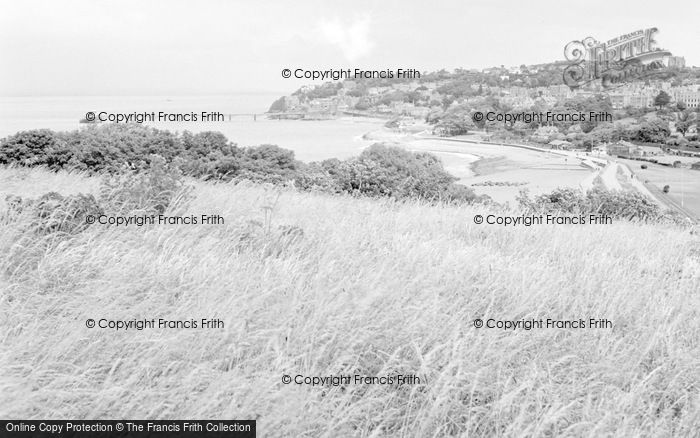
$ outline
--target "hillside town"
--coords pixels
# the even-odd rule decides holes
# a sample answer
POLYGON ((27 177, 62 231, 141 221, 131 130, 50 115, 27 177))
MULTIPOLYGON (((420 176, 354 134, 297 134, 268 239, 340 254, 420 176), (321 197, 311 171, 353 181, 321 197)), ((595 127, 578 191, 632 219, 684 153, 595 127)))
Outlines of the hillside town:
MULTIPOLYGON (((557 149, 575 150, 657 161, 664 160, 677 165, 679 160, 669 159, 669 155, 700 159, 700 140, 698 134, 700 103, 700 67, 686 67, 684 58, 671 56, 665 59, 666 69, 656 75, 637 79, 616 87, 606 88, 595 82, 574 89, 563 83, 561 73, 567 63, 560 62, 512 67, 501 66, 482 69, 458 69, 453 72, 441 71, 422 74, 418 80, 347 80, 304 86, 291 95, 280 98, 270 107, 271 117, 319 120, 348 116, 365 116, 385 118, 396 130, 409 129, 414 125, 427 124, 432 134, 442 136, 459 136, 479 133, 484 140, 530 142, 557 149), (511 125, 486 121, 477 121, 472 117, 476 111, 485 114, 490 111, 498 114, 524 112, 532 113, 594 111, 611 115, 612 121, 575 123, 537 120, 530 123, 519 121, 511 125)), ((700 164, 690 163, 689 167, 698 169, 700 164)))

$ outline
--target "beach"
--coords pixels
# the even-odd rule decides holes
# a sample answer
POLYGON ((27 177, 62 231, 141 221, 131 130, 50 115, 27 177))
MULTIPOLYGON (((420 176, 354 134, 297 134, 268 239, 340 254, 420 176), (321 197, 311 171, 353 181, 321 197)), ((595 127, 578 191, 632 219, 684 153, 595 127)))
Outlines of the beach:
POLYGON ((412 133, 393 131, 385 128, 364 136, 375 140, 392 143, 415 152, 428 152, 440 157, 446 170, 459 179, 459 183, 472 187, 479 194, 484 194, 501 203, 515 203, 519 192, 524 189, 533 194, 548 193, 559 187, 580 188, 583 181, 591 175, 593 170, 581 163, 586 156, 578 157, 574 154, 567 154, 495 144, 490 144, 451 138, 442 139, 426 135, 426 131, 415 128, 412 133))

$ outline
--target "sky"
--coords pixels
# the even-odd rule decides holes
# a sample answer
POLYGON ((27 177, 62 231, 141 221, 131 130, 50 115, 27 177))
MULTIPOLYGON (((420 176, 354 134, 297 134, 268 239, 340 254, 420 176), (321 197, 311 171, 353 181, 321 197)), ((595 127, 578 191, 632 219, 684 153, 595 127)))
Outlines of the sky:
POLYGON ((284 79, 281 74, 282 69, 353 69, 378 70, 408 68, 424 71, 543 63, 563 58, 563 47, 569 42, 590 36, 603 41, 643 28, 658 27, 657 45, 687 59, 686 64, 700 66, 700 1, 590 1, 580 2, 502 0, 497 2, 465 0, 431 1, 416 0, 340 1, 131 0, 0 0, 0 96, 100 95, 187 95, 271 91, 288 93, 305 84, 320 83, 302 79, 284 79))

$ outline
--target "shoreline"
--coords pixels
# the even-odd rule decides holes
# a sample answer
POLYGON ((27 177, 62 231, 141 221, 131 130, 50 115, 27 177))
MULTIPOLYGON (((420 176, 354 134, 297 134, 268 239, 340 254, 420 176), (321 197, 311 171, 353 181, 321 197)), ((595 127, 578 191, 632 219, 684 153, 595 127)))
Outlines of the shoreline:
POLYGON ((426 135, 425 130, 420 131, 416 128, 413 133, 391 131, 383 128, 363 136, 378 142, 386 142, 416 152, 429 152, 440 158, 446 171, 459 179, 458 183, 472 188, 479 194, 486 194, 499 203, 513 203, 522 189, 527 189, 533 194, 549 193, 560 187, 582 189, 582 182, 594 174, 594 169, 583 162, 591 157, 576 154, 533 147, 502 143, 483 142, 466 138, 445 138, 426 135))

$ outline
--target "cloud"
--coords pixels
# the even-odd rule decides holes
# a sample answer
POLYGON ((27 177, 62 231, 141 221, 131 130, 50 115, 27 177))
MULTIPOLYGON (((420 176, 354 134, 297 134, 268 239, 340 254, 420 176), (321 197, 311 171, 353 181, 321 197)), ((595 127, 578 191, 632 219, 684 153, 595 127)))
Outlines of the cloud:
POLYGON ((364 16, 346 24, 336 18, 331 20, 322 20, 318 25, 318 32, 320 37, 328 43, 336 46, 340 49, 347 60, 353 62, 369 54, 375 46, 369 36, 371 20, 369 16, 364 16))

